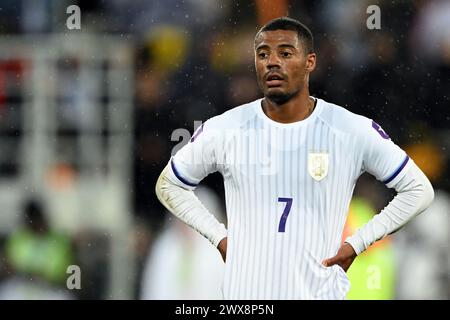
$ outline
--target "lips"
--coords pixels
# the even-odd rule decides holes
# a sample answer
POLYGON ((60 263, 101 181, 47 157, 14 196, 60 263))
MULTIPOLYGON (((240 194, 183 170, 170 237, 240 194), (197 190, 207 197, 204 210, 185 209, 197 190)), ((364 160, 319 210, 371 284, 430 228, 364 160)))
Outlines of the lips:
POLYGON ((270 87, 276 87, 281 85, 284 78, 279 74, 275 73, 271 73, 266 76, 266 82, 269 88, 270 87))

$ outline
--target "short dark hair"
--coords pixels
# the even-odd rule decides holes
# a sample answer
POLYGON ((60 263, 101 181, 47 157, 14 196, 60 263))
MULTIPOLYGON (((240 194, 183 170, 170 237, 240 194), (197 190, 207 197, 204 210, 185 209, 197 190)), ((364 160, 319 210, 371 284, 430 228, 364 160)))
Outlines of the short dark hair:
POLYGON ((287 17, 280 17, 270 21, 261 28, 257 33, 255 38, 257 38, 260 33, 268 31, 283 30, 288 30, 297 32, 299 40, 303 43, 306 53, 314 53, 314 45, 313 36, 309 28, 300 22, 294 19, 287 17))

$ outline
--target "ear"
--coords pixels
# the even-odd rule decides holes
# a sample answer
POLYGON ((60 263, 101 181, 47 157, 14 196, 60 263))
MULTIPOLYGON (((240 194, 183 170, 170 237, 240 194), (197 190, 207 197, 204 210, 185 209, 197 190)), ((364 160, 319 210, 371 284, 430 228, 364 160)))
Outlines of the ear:
POLYGON ((315 69, 316 65, 316 54, 314 53, 309 53, 311 54, 307 54, 306 59, 306 68, 308 72, 312 72, 315 69))

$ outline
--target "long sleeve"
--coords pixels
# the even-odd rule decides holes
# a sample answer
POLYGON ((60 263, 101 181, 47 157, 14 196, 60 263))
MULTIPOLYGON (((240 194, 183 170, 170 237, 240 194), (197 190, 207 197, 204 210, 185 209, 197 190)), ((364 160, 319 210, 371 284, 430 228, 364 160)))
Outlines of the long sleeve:
POLYGON ((350 244, 358 255, 369 247, 373 243, 398 230, 409 221, 422 212, 430 205, 434 197, 433 187, 423 172, 419 169, 415 163, 411 161, 411 163, 402 178, 397 181, 393 186, 398 193, 392 200, 380 213, 376 215, 353 235, 348 238, 344 241, 350 244))
POLYGON ((173 214, 205 237, 217 248, 220 241, 227 236, 227 231, 224 225, 217 220, 216 217, 207 210, 196 196, 192 190, 180 186, 180 182, 176 180, 171 167, 167 165, 162 172, 156 184, 156 194, 161 203, 173 214))

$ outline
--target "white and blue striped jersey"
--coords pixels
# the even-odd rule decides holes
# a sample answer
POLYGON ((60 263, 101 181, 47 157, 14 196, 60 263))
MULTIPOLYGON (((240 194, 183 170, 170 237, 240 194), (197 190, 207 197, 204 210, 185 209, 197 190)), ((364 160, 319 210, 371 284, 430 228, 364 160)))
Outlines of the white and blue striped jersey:
POLYGON ((340 246, 342 233, 354 187, 359 176, 366 170, 391 188, 403 176, 411 162, 405 152, 390 140, 386 133, 372 120, 320 99, 311 115, 302 121, 286 124, 273 121, 262 111, 262 99, 237 107, 206 121, 195 133, 190 142, 177 152, 170 162, 172 180, 176 181, 179 186, 192 190, 208 174, 218 171, 223 175, 225 189, 228 235, 228 247, 223 288, 224 299, 344 299, 350 285, 345 272, 340 266, 324 267, 320 262, 335 255, 340 246))

